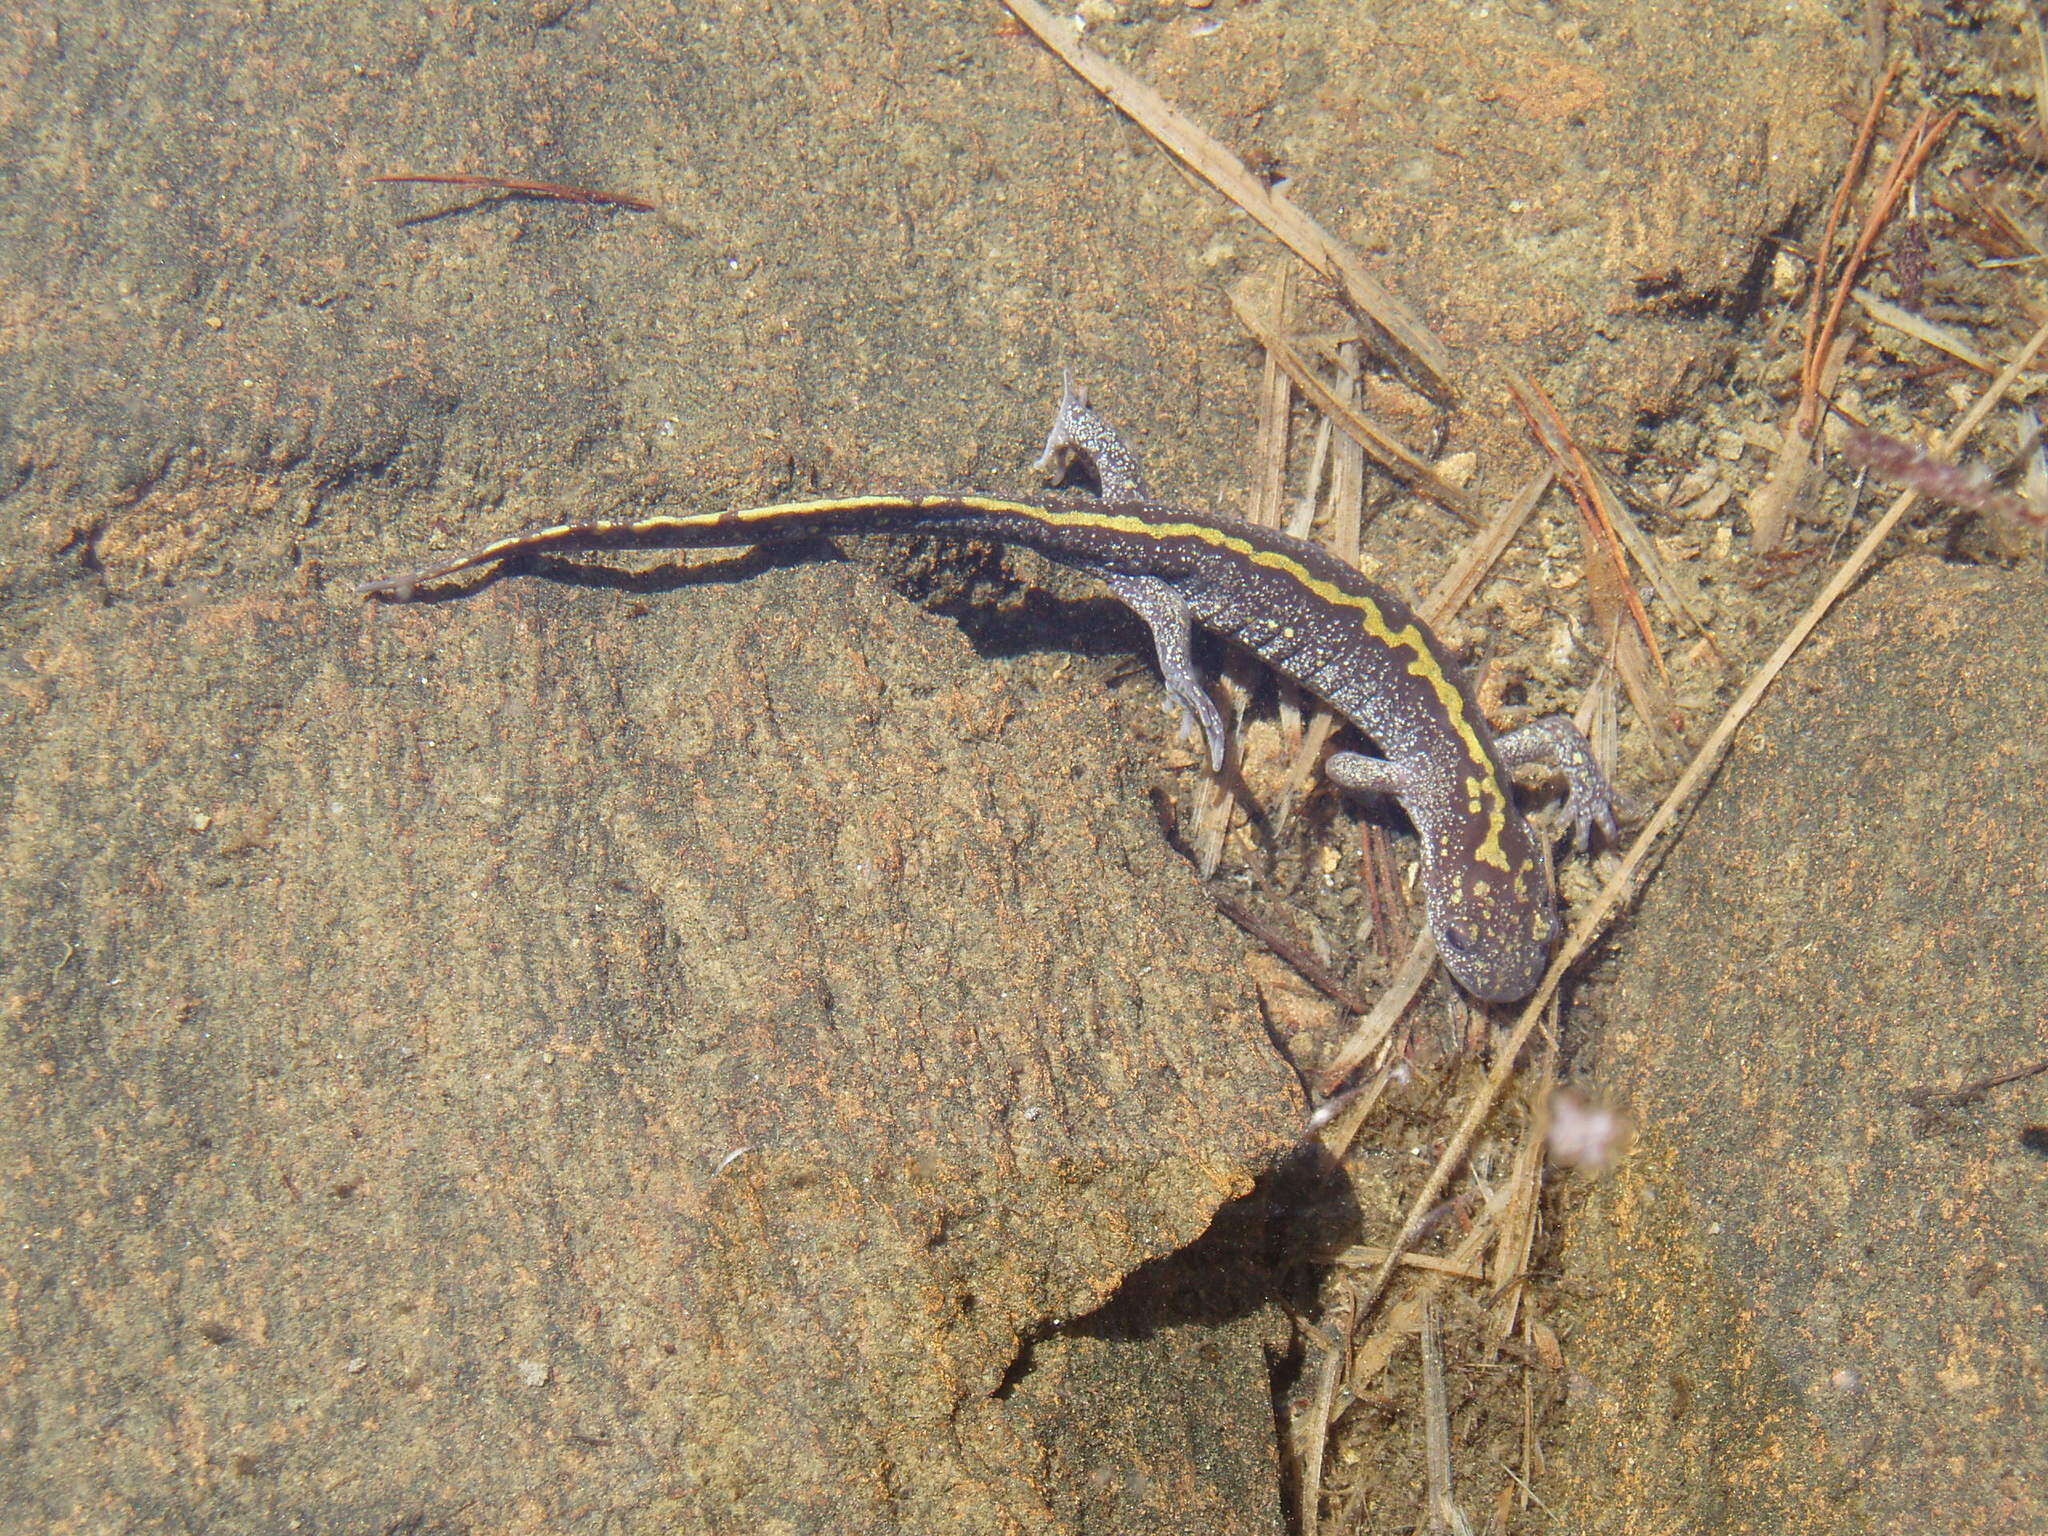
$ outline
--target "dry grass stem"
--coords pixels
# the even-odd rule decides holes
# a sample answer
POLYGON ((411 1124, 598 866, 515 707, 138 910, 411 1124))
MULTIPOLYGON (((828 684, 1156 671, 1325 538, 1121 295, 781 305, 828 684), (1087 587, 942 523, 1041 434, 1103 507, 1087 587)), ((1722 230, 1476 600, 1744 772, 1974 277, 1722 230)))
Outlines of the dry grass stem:
POLYGON ((1340 397, 1311 367, 1301 353, 1267 320, 1237 293, 1229 296, 1237 318, 1289 375, 1302 393, 1343 434, 1396 477, 1470 525, 1478 521, 1469 496, 1442 479, 1425 459, 1340 397))
MULTIPOLYGON (((1362 1312, 1371 1310, 1383 1294, 1400 1258, 1417 1240, 1454 1172, 1464 1161, 1478 1132, 1514 1073, 1519 1054, 1539 1022, 1548 1018, 1553 1038, 1555 1034, 1555 992, 1564 967, 1555 959, 1506 1041, 1499 1046, 1492 1068, 1412 1205, 1402 1227, 1359 1303, 1362 1312)), ((1492 1226, 1490 1221, 1482 1226, 1490 1237, 1492 1226)))
MULTIPOLYGON (((1484 1267, 1462 1265, 1430 1255, 1408 1253, 1400 1256, 1399 1261, 1404 1268, 1426 1270, 1476 1282, 1485 1282, 1488 1277, 1484 1267)), ((1329 1262, 1348 1267, 1358 1267, 1383 1262, 1389 1252, 1382 1247, 1370 1245, 1355 1245, 1335 1255, 1329 1262)))
POLYGON ((1369 1086, 1327 1102, 1314 1111, 1303 1134, 1319 1136, 1330 1159, 1337 1163, 1347 1155, 1354 1140, 1382 1099, 1391 1080, 1390 1073, 1383 1067, 1376 1074, 1369 1086))
POLYGON ((1595 615, 1605 633, 1616 633, 1623 612, 1633 622, 1633 634, 1661 673, 1667 671, 1644 605, 1629 575, 1621 544, 1614 525, 1593 488, 1594 474, 1574 442, 1564 479, 1580 512, 1584 537, 1589 594, 1605 594, 1610 613, 1595 615))
POLYGON ((1307 538, 1312 530, 1320 490, 1329 460, 1332 438, 1331 426, 1327 417, 1319 417, 1310 453, 1309 469, 1304 482, 1305 488, 1296 502, 1295 509, 1286 524, 1286 530, 1292 537, 1307 538))
POLYGON ((495 192, 507 196, 522 196, 594 205, 613 206, 635 211, 658 212, 656 204, 637 196, 561 184, 484 175, 458 174, 389 174, 369 177, 373 183, 442 185, 495 192))
POLYGON ((1514 370, 1507 370, 1506 379, 1537 441, 1551 458, 1555 472, 1571 491, 1583 517, 1592 548, 1603 554, 1639 634, 1661 670, 1662 664, 1647 615, 1628 577, 1620 540, 1596 489, 1598 478, 1573 439, 1560 411, 1539 386, 1514 370))
POLYGON ((1859 306, 1872 321, 1907 336, 1987 374, 1995 374, 1998 367, 1996 360, 1977 350, 1951 331, 1882 298, 1859 286, 1851 291, 1859 306))
POLYGON ((1444 1369, 1439 1306, 1433 1298, 1425 1302, 1422 1309, 1421 1352, 1427 1493, 1425 1525, 1430 1532, 1448 1532, 1455 1536, 1470 1536, 1470 1524, 1453 1501, 1449 1409, 1444 1369))
MULTIPOLYGON (((1372 1332, 1352 1352, 1349 1382, 1354 1392, 1360 1391, 1384 1371, 1403 1340, 1420 1332, 1422 1307, 1451 1282, 1451 1274, 1427 1270, 1417 1272, 1416 1283, 1409 1294, 1383 1310, 1372 1332)), ((1448 1257, 1449 1263, 1461 1269, 1480 1266, 1494 1235, 1494 1224, 1484 1214, 1448 1257)), ((1354 1318, 1366 1316, 1374 1301, 1361 1294, 1356 1300, 1354 1318)), ((1382 1262, 1387 1273, 1400 1261, 1398 1257, 1382 1262)))
POLYGON ((1842 174, 1826 220, 1813 267, 1802 350, 1802 384, 1799 419, 1806 420, 1808 399, 1819 398, 1814 363, 1822 353, 1821 335, 1822 299, 1833 254, 1834 242, 1855 187, 1860 180, 1886 102, 1898 72, 1896 65, 1886 70, 1873 91, 1850 156, 1842 174))
POLYGON ((1612 559, 1612 547, 1599 539, 1602 525, 1575 493, 1587 558, 1584 566, 1588 596, 1597 632, 1608 637, 1608 661, 1624 687, 1636 713, 1651 733, 1651 745, 1667 760, 1678 754, 1680 717, 1669 688, 1669 677, 1661 655, 1634 620, 1645 615, 1626 570, 1612 559))
POLYGON ((1603 512, 1610 528, 1649 580, 1660 597, 1677 614, 1701 634, 1707 634, 1710 607, 1689 574, 1665 563, 1649 536, 1643 532, 1624 501, 1601 472, 1579 455, 1588 489, 1603 512))
POLYGON ((1327 743, 1337 726, 1336 716, 1326 708, 1320 708, 1300 735, 1283 775, 1281 787, 1281 808, 1276 820, 1276 830, 1285 828, 1291 820, 1301 792, 1309 786, 1327 743))
POLYGON ((1033 0, 1002 0, 1009 10, 1070 68, 1203 179, 1247 213, 1320 274, 1337 285, 1349 306, 1383 333, 1397 355, 1446 392, 1451 388, 1452 367, 1447 349, 1414 312, 1373 277, 1353 253, 1309 216, 1256 176, 1233 153, 1136 76, 1081 43, 1070 25, 1033 0))
POLYGON ((1189 837, 1201 880, 1213 879, 1220 864, 1238 809, 1238 792, 1242 784, 1244 711, 1251 693, 1242 675, 1248 665, 1240 658, 1233 658, 1210 684, 1225 719, 1228 741, 1221 770, 1211 769, 1205 751, 1199 754, 1189 837))
POLYGON ((1351 1037, 1318 1074, 1318 1086, 1325 1094, 1334 1091, 1350 1074, 1379 1050, 1430 974, 1436 960, 1436 946, 1426 925, 1418 932, 1409 953, 1351 1037))
POLYGON ((1511 1336, 1516 1326, 1529 1259, 1539 1227, 1546 1147, 1550 1125, 1550 1101, 1556 1078, 1556 1051, 1554 1045, 1543 1050, 1532 1076, 1528 1117, 1510 1174, 1500 1226, 1488 1273, 1495 1300, 1493 1336, 1497 1343, 1511 1336))
MULTIPOLYGON (((1621 737, 1620 715, 1616 682, 1619 674, 1611 648, 1572 712, 1573 720, 1590 743, 1597 763, 1608 766, 1619 759, 1621 737)), ((1711 645, 1710 641, 1702 641, 1700 645, 1711 645)))
MULTIPOLYGON (((1349 564, 1357 567, 1362 547, 1361 541, 1367 486, 1364 450, 1348 433, 1335 445, 1331 462, 1330 501, 1331 515, 1330 548, 1349 564)), ((1333 391, 1340 403, 1354 414, 1358 409, 1360 378, 1357 343, 1346 343, 1339 349, 1338 378, 1333 391)))
MULTIPOLYGON (((1506 378, 1536 437, 1551 458, 1556 471, 1572 494, 1587 554, 1585 574, 1596 626, 1609 640, 1617 670, 1657 749, 1668 756, 1675 755, 1677 713, 1668 690, 1668 676, 1645 609, 1629 577, 1620 536, 1608 510, 1622 511, 1619 500, 1604 485, 1571 436, 1561 414, 1540 387, 1510 369, 1506 378)), ((1626 525, 1646 549, 1649 545, 1629 519, 1626 525)), ((1682 599, 1674 586, 1669 601, 1681 606, 1682 599)))
POLYGON ((1347 1294, 1341 1294, 1332 1307, 1328 1325, 1330 1346, 1316 1366, 1310 1403, 1302 1416, 1295 1420, 1295 1428, 1302 1433, 1301 1443, 1296 1447, 1301 1505, 1299 1525, 1305 1536, 1314 1536, 1319 1531, 1322 1476, 1330 1428, 1336 1416, 1335 1406, 1338 1390, 1345 1378, 1350 1333, 1356 1312, 1347 1302, 1347 1294))
MULTIPOLYGON (((1292 382, 1269 350, 1264 359, 1258 402, 1253 493, 1246 514, 1248 520, 1270 528, 1283 525, 1286 497, 1286 472, 1292 411, 1292 382)), ((1294 308, 1294 283, 1291 271, 1282 273, 1275 308, 1279 324, 1285 325, 1294 308)))
POLYGON ((1420 606, 1419 613, 1424 622, 1437 629, 1457 614, 1506 551, 1555 479, 1552 471, 1544 468, 1522 485, 1488 524, 1468 542, 1420 606))
MULTIPOLYGON (((1519 1473, 1510 1472, 1521 1492, 1521 1506, 1526 1509, 1533 1495, 1531 1480, 1536 1472, 1540 1455, 1536 1442, 1535 1419, 1535 1372, 1524 1370, 1522 1374, 1522 1417, 1519 1473)), ((1525 1343, 1532 1329, 1532 1321, 1524 1314, 1525 1343)))

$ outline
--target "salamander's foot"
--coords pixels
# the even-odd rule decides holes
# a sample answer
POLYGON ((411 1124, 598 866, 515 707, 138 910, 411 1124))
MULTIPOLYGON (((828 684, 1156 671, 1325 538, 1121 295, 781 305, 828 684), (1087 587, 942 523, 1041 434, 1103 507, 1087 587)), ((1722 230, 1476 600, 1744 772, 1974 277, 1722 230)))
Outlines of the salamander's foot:
POLYGON ((1103 501, 1114 503, 1150 498, 1136 455, 1109 423, 1089 404, 1085 388, 1074 383, 1070 373, 1063 375, 1063 394, 1042 454, 1032 467, 1050 479, 1065 474, 1075 463, 1096 480, 1103 501))
POLYGON ((1169 679, 1168 690, 1183 708, 1183 730, 1189 732, 1197 732, 1205 745, 1211 771, 1219 774, 1223 770, 1228 747, 1228 732, 1221 713, 1210 694, 1195 678, 1187 688, 1177 686, 1169 679))
POLYGON ((1202 729, 1212 770, 1221 772, 1227 751, 1228 733, 1221 714, 1192 657, 1192 613, 1174 586, 1158 578, 1103 572, 1103 578, 1122 601, 1148 625, 1153 637, 1157 661, 1167 690, 1202 729))
POLYGON ((1614 791, 1593 757, 1590 745, 1568 716, 1562 714, 1542 717, 1498 738, 1497 745, 1503 763, 1510 768, 1530 764, 1546 764, 1557 769, 1569 784, 1565 813, 1574 830, 1576 844, 1582 852, 1590 850, 1593 827, 1598 826, 1610 842, 1618 837, 1614 791))

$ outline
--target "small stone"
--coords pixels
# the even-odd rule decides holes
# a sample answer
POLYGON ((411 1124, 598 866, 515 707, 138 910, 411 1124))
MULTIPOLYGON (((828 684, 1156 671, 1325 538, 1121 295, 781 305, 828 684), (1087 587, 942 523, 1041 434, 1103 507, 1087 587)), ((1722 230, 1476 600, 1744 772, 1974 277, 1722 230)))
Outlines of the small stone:
POLYGON ((1477 453, 1468 449, 1448 455, 1438 462, 1435 468, 1438 477, 1455 488, 1463 489, 1470 485, 1476 475, 1478 464, 1477 453))

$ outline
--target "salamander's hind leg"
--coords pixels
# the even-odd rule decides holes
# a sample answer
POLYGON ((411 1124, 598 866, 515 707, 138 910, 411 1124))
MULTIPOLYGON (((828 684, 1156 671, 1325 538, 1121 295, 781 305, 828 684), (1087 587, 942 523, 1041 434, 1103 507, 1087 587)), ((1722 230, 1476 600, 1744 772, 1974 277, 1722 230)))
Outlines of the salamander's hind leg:
POLYGON ((1156 656, 1167 690, 1199 725, 1207 746, 1212 770, 1221 771, 1229 739, 1222 715, 1204 683, 1192 657, 1192 615, 1185 601, 1169 583, 1157 578, 1105 572, 1103 578, 1122 601, 1147 624, 1153 636, 1156 656))
POLYGON ((1499 737, 1496 744, 1502 761, 1509 769, 1529 764, 1549 764, 1562 774, 1569 785, 1566 812, 1581 851, 1590 847, 1592 829, 1597 824, 1610 841, 1618 836, 1613 789, 1595 761, 1589 743, 1570 718, 1561 714, 1543 717, 1499 737))
POLYGON ((1149 493, 1136 456, 1110 424, 1090 406, 1085 389, 1073 383, 1070 373, 1064 378, 1062 398, 1046 442, 1044 453, 1032 467, 1051 478, 1062 473, 1076 461, 1095 477, 1103 500, 1111 503, 1149 499, 1149 493))

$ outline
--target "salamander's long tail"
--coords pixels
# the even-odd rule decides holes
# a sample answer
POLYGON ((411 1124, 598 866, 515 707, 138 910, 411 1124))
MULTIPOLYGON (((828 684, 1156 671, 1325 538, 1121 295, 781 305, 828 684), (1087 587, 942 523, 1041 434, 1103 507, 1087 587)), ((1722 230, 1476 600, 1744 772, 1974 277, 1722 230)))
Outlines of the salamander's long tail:
POLYGON ((822 534, 897 531, 945 524, 987 526, 992 515, 1003 515, 1027 530, 1041 507, 958 493, 895 493, 781 503, 717 512, 662 514, 637 519, 586 521, 532 527, 427 566, 361 583, 352 590, 359 596, 403 602, 413 599, 420 587, 472 568, 525 553, 552 550, 639 549, 729 547, 822 534))
POLYGON ((583 549, 643 545, 649 542, 649 520, 603 521, 541 526, 514 533, 436 563, 358 584, 352 590, 358 596, 404 602, 412 600, 420 587, 473 568, 529 552, 550 549, 583 549))

